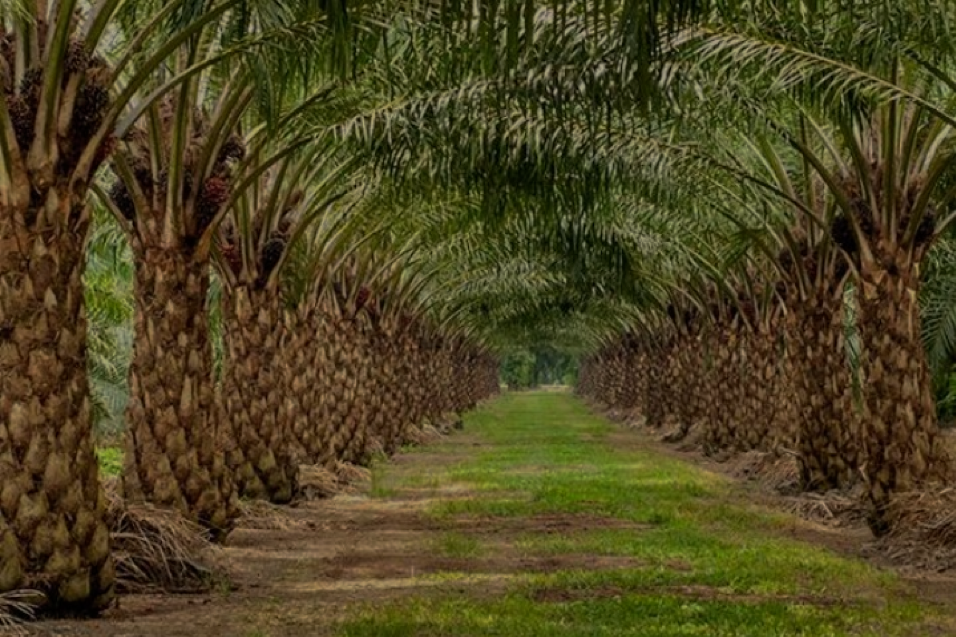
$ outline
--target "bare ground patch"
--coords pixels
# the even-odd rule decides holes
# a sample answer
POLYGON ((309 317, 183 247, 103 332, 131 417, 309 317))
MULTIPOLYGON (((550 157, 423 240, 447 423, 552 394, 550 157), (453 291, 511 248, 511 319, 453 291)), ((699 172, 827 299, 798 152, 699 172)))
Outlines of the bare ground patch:
POLYGON ((546 535, 566 535, 581 532, 622 529, 638 531, 649 529, 652 525, 637 523, 610 517, 579 513, 556 513, 517 517, 464 515, 455 517, 447 523, 452 527, 483 535, 513 536, 530 533, 546 535))

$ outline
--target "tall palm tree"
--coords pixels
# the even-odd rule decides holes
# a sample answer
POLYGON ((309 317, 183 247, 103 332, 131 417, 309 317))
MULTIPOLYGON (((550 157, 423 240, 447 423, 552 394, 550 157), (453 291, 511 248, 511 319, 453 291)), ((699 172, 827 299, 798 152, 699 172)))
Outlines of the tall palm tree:
POLYGON ((86 361, 86 324, 82 286, 84 249, 91 218, 86 196, 95 173, 114 148, 113 127, 131 97, 166 55, 143 55, 143 63, 131 73, 129 60, 144 53, 143 44, 162 31, 166 50, 172 50, 216 16, 203 11, 182 22, 167 20, 182 4, 172 1, 142 25, 138 37, 127 42, 109 61, 101 44, 121 3, 112 0, 94 5, 83 16, 78 2, 36 2, 5 3, 0 12, 0 70, 3 98, 0 102, 0 242, 4 246, 0 260, 0 359, 0 421, 6 429, 0 475, 7 488, 2 514, 19 538, 17 559, 23 571, 44 581, 50 609, 98 610, 112 600, 113 573, 104 518, 105 501, 99 485, 90 432, 91 410, 86 361), (38 542, 35 538, 56 536, 57 542, 38 542))
POLYGON ((256 178, 246 181, 245 192, 234 201, 233 212, 220 227, 214 258, 223 287, 224 374, 219 399, 219 422, 231 445, 228 463, 235 476, 240 494, 245 497, 263 497, 276 502, 289 502, 296 489, 297 462, 290 439, 295 415, 285 404, 290 399, 287 381, 296 382, 293 371, 291 344, 294 314, 288 310, 282 288, 282 270, 296 242, 317 217, 323 216, 321 227, 335 228, 335 215, 328 207, 339 195, 333 191, 347 163, 341 162, 330 170, 327 165, 335 160, 336 154, 319 145, 298 155, 286 155, 256 178))

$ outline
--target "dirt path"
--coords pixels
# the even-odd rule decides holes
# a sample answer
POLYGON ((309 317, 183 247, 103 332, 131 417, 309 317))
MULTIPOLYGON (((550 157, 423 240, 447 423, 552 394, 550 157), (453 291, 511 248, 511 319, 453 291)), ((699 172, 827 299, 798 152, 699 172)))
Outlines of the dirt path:
MULTIPOLYGON (((382 497, 369 497, 370 484, 359 485, 359 490, 367 493, 340 495, 328 500, 304 502, 293 508, 276 509, 266 524, 277 528, 239 528, 232 534, 219 559, 229 574, 231 584, 203 595, 123 595, 119 607, 97 620, 44 622, 35 626, 37 636, 179 637, 210 636, 274 637, 330 634, 335 621, 346 616, 350 606, 456 591, 488 596, 500 593, 520 574, 555 572, 570 569, 614 569, 637 565, 634 559, 585 555, 527 556, 513 549, 514 539, 527 533, 556 535, 607 528, 637 528, 641 525, 588 515, 545 515, 511 519, 466 518, 438 521, 425 512, 437 504, 474 498, 474 492, 455 484, 422 488, 406 487, 382 497), (483 542, 495 547, 491 557, 444 557, 436 549, 445 535, 463 530, 481 537, 483 542), (427 576, 455 573, 454 581, 427 576)), ((453 441, 462 453, 418 453, 396 457, 388 466, 390 482, 452 466, 485 445, 472 436, 458 434, 453 441)))
MULTIPOLYGON (((528 400, 514 402, 513 412, 489 412, 468 432, 455 434, 444 443, 396 457, 355 493, 275 511, 254 528, 239 528, 220 555, 233 583, 202 595, 125 595, 117 608, 98 620, 46 622, 35 625, 37 635, 160 637, 297 637, 339 634, 343 620, 412 600, 466 599, 468 604, 494 604, 525 585, 524 599, 550 609, 601 603, 625 595, 696 601, 721 609, 738 605, 755 608, 797 605, 839 614, 873 602, 881 609, 896 593, 882 590, 878 575, 865 574, 856 600, 852 581, 846 589, 829 586, 827 569, 843 569, 811 546, 782 565, 799 573, 804 559, 826 586, 815 585, 812 572, 804 586, 761 583, 777 567, 749 561, 749 546, 740 554, 724 546, 728 525, 746 525, 754 507, 744 488, 715 496, 684 482, 707 484, 709 475, 667 456, 651 441, 593 419, 580 427, 543 422, 528 400), (607 578, 588 585, 561 586, 559 579, 570 572, 607 578), (706 533, 689 534, 686 547, 680 534, 690 533, 679 516, 700 515, 706 533), (731 583, 754 569, 757 584, 719 585, 724 568, 731 583), (671 463, 680 476, 673 492, 657 463, 671 463), (631 474, 644 491, 617 494, 619 481, 631 474), (713 496, 713 506, 734 507, 726 519, 713 517, 705 503, 713 496), (527 420, 527 425, 504 431, 503 417, 527 420), (646 511, 631 506, 631 500, 643 497, 646 511), (647 547, 633 542, 647 537, 647 547)), ((848 555, 861 540, 856 531, 818 528, 793 518, 788 523, 768 525, 770 535, 824 545, 848 555)), ((933 632, 891 634, 956 634, 953 579, 944 577, 935 584, 933 632)), ((512 629, 372 628, 354 635, 550 634, 512 629)), ((789 542, 757 535, 751 542, 789 542)), ((559 423, 577 421, 574 412, 559 423)), ((764 633, 722 632, 727 635, 764 633)))
MULTIPOLYGON (((443 583, 426 581, 420 576, 445 571, 456 566, 451 560, 434 557, 430 540, 443 529, 423 512, 437 501, 469 497, 469 492, 450 486, 445 489, 411 489, 384 499, 361 494, 339 495, 332 499, 304 502, 292 508, 277 509, 263 525, 276 528, 239 528, 232 534, 219 559, 228 571, 231 584, 201 595, 123 595, 118 608, 107 613, 101 620, 46 622, 36 625, 38 636, 186 637, 220 635, 248 636, 323 635, 349 604, 370 603, 428 592, 443 583)), ((415 473, 423 463, 432 468, 458 460, 458 456, 418 454, 396 458, 390 470, 397 475, 415 473)), ((491 565, 473 582, 484 587, 496 581, 496 569, 491 565)), ((464 450, 473 444, 464 434, 457 439, 464 450)), ((370 485, 357 485, 367 493, 370 485)))

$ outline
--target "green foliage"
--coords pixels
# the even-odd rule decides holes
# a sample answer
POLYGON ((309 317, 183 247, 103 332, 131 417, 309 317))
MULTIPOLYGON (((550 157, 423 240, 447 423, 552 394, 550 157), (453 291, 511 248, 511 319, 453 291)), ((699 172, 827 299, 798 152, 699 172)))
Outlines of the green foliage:
POLYGON ((84 281, 88 323, 88 365, 95 431, 99 436, 114 437, 124 430, 124 412, 128 397, 127 375, 132 351, 133 287, 133 270, 129 247, 118 226, 105 212, 99 211, 95 216, 94 228, 87 252, 87 263, 84 281))
POLYGON ((527 350, 518 350, 507 355, 501 365, 501 380, 511 389, 526 389, 532 386, 534 378, 535 357, 527 350))
POLYGON ((572 384, 576 378, 577 368, 576 358, 571 354, 560 351, 549 345, 540 345, 530 348, 517 349, 509 352, 502 361, 500 375, 502 382, 512 389, 526 389, 545 384, 572 384))
POLYGON ((108 477, 115 477, 121 474, 123 467, 123 452, 121 448, 117 447, 97 447, 96 452, 100 470, 101 476, 108 477))

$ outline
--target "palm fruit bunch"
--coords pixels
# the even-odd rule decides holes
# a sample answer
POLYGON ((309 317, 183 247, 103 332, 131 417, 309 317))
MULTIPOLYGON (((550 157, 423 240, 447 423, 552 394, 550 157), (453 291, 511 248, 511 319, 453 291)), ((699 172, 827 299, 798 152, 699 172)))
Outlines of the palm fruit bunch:
POLYGON ((935 209, 929 208, 924 214, 917 227, 914 237, 915 245, 922 246, 930 242, 936 231, 936 213, 935 209))
MULTIPOLYGON (((137 216, 136 211, 135 201, 126 184, 121 179, 117 179, 109 193, 110 199, 125 219, 131 222, 135 222, 137 216)), ((131 163, 131 171, 143 195, 147 200, 152 198, 154 189, 154 182, 149 161, 144 158, 134 158, 131 163)))
POLYGON ((368 287, 362 286, 359 290, 357 294, 355 303, 356 307, 356 312, 361 311, 366 305, 371 297, 371 292, 368 287))
POLYGON ((204 231, 211 223, 222 207, 228 200, 230 196, 230 187, 228 182, 223 176, 213 175, 204 182, 196 202, 196 209, 195 216, 197 233, 204 231))
POLYGON ((221 146, 216 161, 217 164, 225 164, 231 161, 241 161, 245 156, 245 146, 241 136, 234 134, 229 137, 221 146))
POLYGON ((275 234, 269 238, 263 246, 261 251, 259 279, 261 283, 265 283, 282 258, 286 245, 285 239, 275 234))
POLYGON ((227 218, 219 227, 218 238, 218 242, 219 250, 225 263, 234 275, 238 275, 242 269, 242 257, 240 249, 235 226, 231 219, 227 218))
MULTIPOLYGON (((900 219, 900 227, 904 229, 908 228, 912 220, 912 213, 921 194, 926 187, 924 178, 916 178, 908 183, 908 187, 901 196, 901 201, 897 204, 903 212, 900 219)), ((915 230, 913 241, 915 246, 922 247, 928 244, 933 238, 936 232, 937 212, 935 206, 929 205, 924 211, 915 230)))
POLYGON ((112 202, 124 218, 131 222, 135 222, 136 216, 136 209, 135 202, 125 183, 118 178, 114 183, 109 192, 109 196, 112 202))
POLYGON ((857 241, 850 220, 843 214, 835 215, 830 226, 830 236, 834 243, 842 250, 850 255, 854 255, 858 250, 857 241))
MULTIPOLYGON (((90 54, 81 40, 74 38, 69 42, 63 66, 64 71, 61 86, 62 95, 59 100, 61 105, 72 104, 69 136, 62 140, 57 169, 60 174, 67 174, 74 169, 87 146, 100 127, 111 102, 108 88, 109 72, 105 59, 90 54)), ((17 48, 16 35, 0 32, 0 79, 18 146, 22 154, 32 145, 35 133, 35 123, 44 83, 44 68, 38 65, 27 69, 18 83, 15 78, 17 48)), ((107 135, 96 150, 91 168, 94 172, 108 157, 115 146, 115 140, 107 135)), ((38 25, 39 33, 46 32, 46 25, 42 23, 38 25)), ((41 50, 46 39, 40 37, 41 50)))
MULTIPOLYGON (((231 197, 232 164, 245 157, 245 146, 241 137, 237 134, 233 134, 224 141, 220 147, 210 176, 204 181, 196 194, 193 237, 197 238, 205 232, 231 197)), ((197 147, 210 141, 208 137, 208 127, 204 126, 206 118, 201 116, 197 121, 197 127, 194 135, 197 147)), ((190 193, 183 195, 188 198, 192 193, 190 188, 190 193)), ((191 171, 187 170, 187 174, 191 177, 191 171)))

